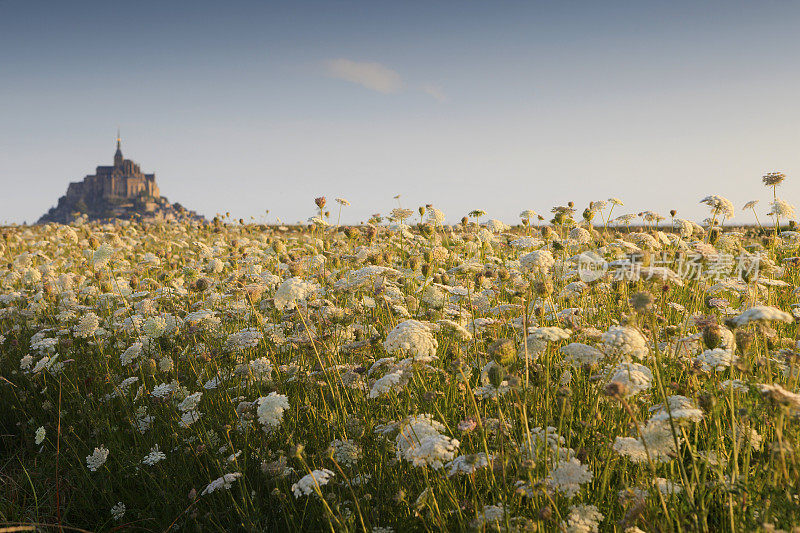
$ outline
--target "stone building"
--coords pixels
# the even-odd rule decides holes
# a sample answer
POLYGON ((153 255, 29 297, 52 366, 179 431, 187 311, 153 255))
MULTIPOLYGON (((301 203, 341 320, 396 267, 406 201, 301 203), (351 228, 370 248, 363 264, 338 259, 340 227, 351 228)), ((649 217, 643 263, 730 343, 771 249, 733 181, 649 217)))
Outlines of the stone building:
POLYGON ((155 180, 155 174, 145 174, 141 172, 140 166, 129 159, 124 159, 121 150, 121 140, 118 136, 113 166, 97 166, 95 174, 86 176, 83 181, 70 183, 66 195, 67 199, 75 199, 87 197, 110 199, 116 198, 159 197, 160 192, 155 180))
POLYGON ((187 211, 178 204, 172 205, 161 195, 154 173, 146 174, 142 172, 140 166, 131 160, 124 158, 121 149, 121 140, 118 134, 117 145, 112 166, 97 166, 94 174, 85 176, 82 181, 70 183, 64 196, 58 199, 58 204, 39 219, 39 223, 53 222, 68 223, 80 217, 90 220, 99 220, 116 218, 166 220, 177 220, 185 217, 202 221, 202 217, 191 211, 187 211))

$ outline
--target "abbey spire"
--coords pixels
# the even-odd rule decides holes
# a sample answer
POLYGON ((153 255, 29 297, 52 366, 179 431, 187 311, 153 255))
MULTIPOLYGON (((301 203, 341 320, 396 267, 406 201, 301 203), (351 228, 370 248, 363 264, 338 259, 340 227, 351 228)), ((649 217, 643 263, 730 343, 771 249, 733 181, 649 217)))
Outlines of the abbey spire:
POLYGON ((117 146, 116 151, 114 157, 114 167, 121 167, 123 163, 124 159, 121 150, 121 139, 119 130, 118 128, 117 137, 117 146))

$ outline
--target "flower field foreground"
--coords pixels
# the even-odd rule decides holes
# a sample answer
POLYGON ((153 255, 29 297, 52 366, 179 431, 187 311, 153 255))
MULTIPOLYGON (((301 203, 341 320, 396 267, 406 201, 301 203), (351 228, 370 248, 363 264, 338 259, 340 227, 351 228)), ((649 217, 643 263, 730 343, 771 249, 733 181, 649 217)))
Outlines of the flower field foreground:
POLYGON ((800 315, 799 232, 717 226, 727 207, 720 197, 708 197, 714 217, 705 227, 677 218, 671 226, 591 226, 592 212, 578 223, 569 208, 557 208, 552 225, 536 227, 523 212, 524 225, 512 228, 496 220, 443 226, 441 212, 413 226, 402 223, 412 212, 397 209, 389 223, 343 228, 328 226, 322 212, 309 227, 282 228, 228 223, 151 225, 125 223, 3 228, 0 306, 1 493, 0 523, 62 524, 91 530, 272 531, 790 531, 800 523, 798 444, 800 405, 796 317, 800 315))

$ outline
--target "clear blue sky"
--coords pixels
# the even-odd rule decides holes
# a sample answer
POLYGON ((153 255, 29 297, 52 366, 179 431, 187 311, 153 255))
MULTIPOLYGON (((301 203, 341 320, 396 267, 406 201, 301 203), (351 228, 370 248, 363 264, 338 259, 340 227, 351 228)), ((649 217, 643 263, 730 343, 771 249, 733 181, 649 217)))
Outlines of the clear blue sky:
POLYGON ((738 212, 745 200, 760 198, 763 213, 771 196, 759 181, 764 171, 781 170, 789 175, 779 195, 800 205, 800 2, 381 2, 162 2, 0 0, 0 222, 33 222, 65 193, 67 184, 112 161, 117 127, 122 131, 124 154, 156 174, 163 195, 209 216, 225 211, 244 218, 296 221, 314 214, 314 196, 344 197, 354 204, 344 214, 351 223, 396 206, 395 195, 409 208, 432 202, 454 222, 471 209, 482 208, 492 217, 513 223, 523 208, 547 212, 552 205, 620 197, 627 204, 619 213, 651 209, 665 214, 671 209, 698 220, 706 215, 699 199, 717 193, 735 201, 738 221, 751 220, 738 212))

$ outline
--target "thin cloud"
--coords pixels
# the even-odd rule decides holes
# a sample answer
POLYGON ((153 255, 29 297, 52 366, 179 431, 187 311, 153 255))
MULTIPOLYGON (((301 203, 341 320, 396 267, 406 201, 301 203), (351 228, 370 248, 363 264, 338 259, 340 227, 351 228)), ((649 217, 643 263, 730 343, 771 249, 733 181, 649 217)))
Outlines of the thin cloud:
POLYGON ((397 72, 377 62, 359 62, 343 58, 326 61, 326 67, 328 74, 332 77, 358 84, 366 88, 386 94, 398 92, 403 86, 401 77, 397 72))
POLYGON ((441 86, 434 84, 424 84, 419 88, 425 93, 429 95, 435 99, 440 102, 448 102, 448 97, 444 92, 441 86))

